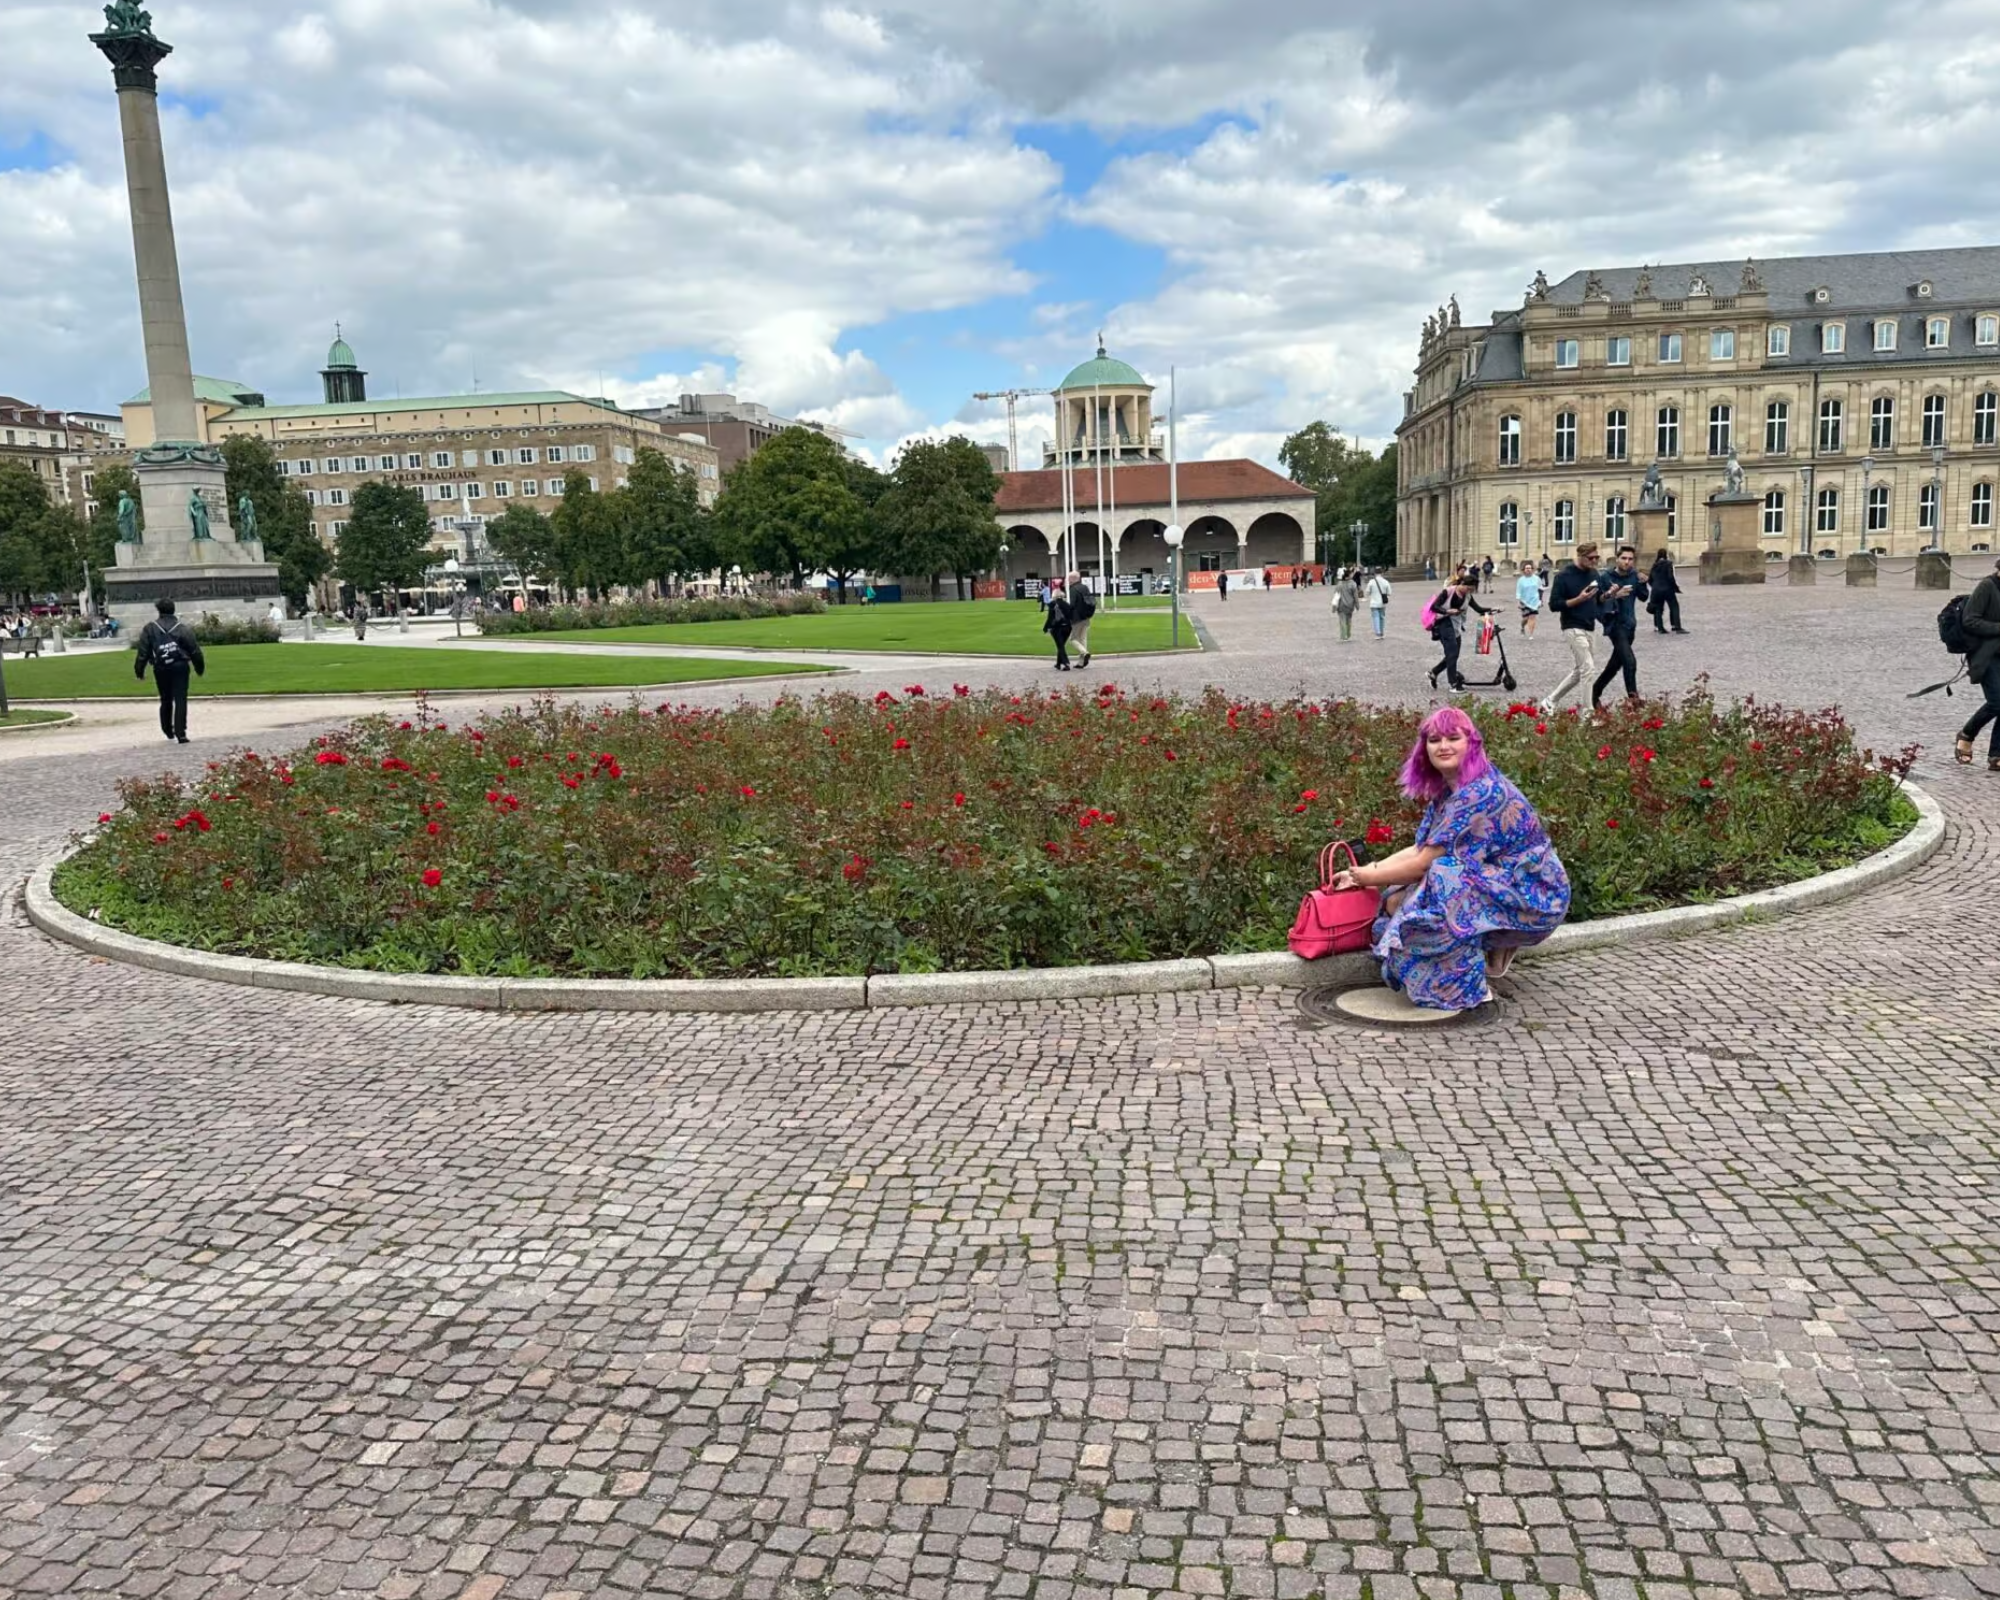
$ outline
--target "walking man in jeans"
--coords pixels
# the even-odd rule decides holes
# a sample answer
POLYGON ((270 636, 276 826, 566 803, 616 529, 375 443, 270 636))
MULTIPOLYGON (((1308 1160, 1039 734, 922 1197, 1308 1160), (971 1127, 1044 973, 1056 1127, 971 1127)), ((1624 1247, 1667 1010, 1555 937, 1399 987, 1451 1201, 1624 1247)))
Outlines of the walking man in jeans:
POLYGON ((205 674, 205 660, 200 644, 186 625, 176 620, 174 601, 164 598, 156 601, 157 618, 146 625, 137 643, 135 674, 142 682, 148 665, 152 665, 158 697, 162 732, 167 739, 184 744, 189 742, 186 730, 190 672, 205 674))
POLYGON ((1621 546, 1607 585, 1599 591, 1602 610, 1600 620, 1610 651, 1609 659, 1592 686, 1592 708, 1600 706, 1602 693, 1612 680, 1622 672, 1628 699, 1638 699, 1635 641, 1638 603, 1648 599, 1648 582, 1637 572, 1637 551, 1632 545, 1621 546))
POLYGON ((1552 714, 1564 697, 1590 680, 1594 668, 1592 636, 1597 626, 1601 587, 1596 574, 1599 547, 1592 542, 1578 545, 1571 564, 1555 575, 1548 599, 1548 609, 1558 617, 1561 636, 1570 653, 1571 668, 1552 693, 1540 705, 1544 716, 1552 714))

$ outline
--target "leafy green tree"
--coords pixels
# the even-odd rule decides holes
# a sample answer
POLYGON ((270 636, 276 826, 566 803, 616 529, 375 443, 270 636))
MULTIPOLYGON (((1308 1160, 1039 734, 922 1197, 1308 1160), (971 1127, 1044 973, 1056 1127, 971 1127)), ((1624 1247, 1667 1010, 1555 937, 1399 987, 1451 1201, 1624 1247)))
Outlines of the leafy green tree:
POLYGON ((626 487, 616 493, 623 499, 624 564, 629 581, 666 583, 706 568, 694 564, 701 553, 704 515, 699 496, 699 481, 691 467, 670 461, 661 451, 648 447, 637 449, 626 487))
POLYGON ((1357 520, 1368 525, 1361 556, 1367 565, 1389 565, 1395 561, 1396 452, 1393 443, 1378 456, 1340 434, 1325 421, 1314 421, 1283 441, 1278 458, 1292 480, 1316 491, 1316 519, 1322 552, 1339 564, 1353 559, 1351 527, 1357 520))
POLYGON ((613 585, 626 581, 623 514, 627 508, 623 495, 602 495, 592 488, 588 474, 573 467, 565 474, 562 500, 551 519, 559 575, 568 588, 598 597, 613 585))
POLYGON ((730 473, 715 509, 721 559, 740 565, 747 571, 789 576, 796 585, 810 572, 843 566, 850 572, 857 566, 856 550, 865 546, 867 526, 860 503, 850 486, 842 450, 833 439, 815 430, 795 426, 782 431, 730 473))
POLYGON ((834 581, 840 603, 846 604, 852 578, 859 572, 874 566, 881 547, 879 508, 891 485, 890 477, 859 457, 848 457, 843 464, 847 486, 861 508, 861 519, 849 539, 828 547, 822 567, 834 581))
POLYGON ((130 466, 114 463, 93 469, 92 495, 95 505, 90 521, 90 546, 94 596, 100 600, 104 597, 103 572, 115 566, 118 534, 117 511, 120 494, 129 492, 137 509, 140 533, 144 534, 144 509, 136 474, 130 466))
POLYGON ((338 542, 338 575, 362 594, 390 594, 419 583, 431 562, 429 548, 432 533, 426 501, 417 489, 378 482, 364 483, 355 490, 346 527, 338 542))
POLYGON ((45 588, 47 526, 53 507, 46 483, 24 462, 0 463, 0 596, 18 600, 45 588))
POLYGON ((548 578, 556 575, 558 569, 555 532, 549 517, 532 506, 516 502, 486 525, 486 537, 493 550, 519 570, 524 580, 536 577, 548 578))
MULTIPOLYGON (((256 509, 258 536, 267 558, 278 566, 281 593, 294 604, 304 604, 312 587, 333 565, 333 555, 318 534, 305 494, 278 472, 276 455, 268 441, 252 435, 227 438, 222 446, 227 472, 226 489, 232 523, 237 520, 236 507, 246 492, 256 509)), ((115 492, 112 498, 115 531, 115 492)))
POLYGON ((999 482, 985 456, 966 438, 955 436, 941 440, 918 441, 906 447, 896 462, 889 489, 878 505, 880 536, 878 558, 883 570, 928 577, 935 598, 941 573, 953 573, 962 599, 967 579, 993 568, 1003 536, 992 509, 999 482))

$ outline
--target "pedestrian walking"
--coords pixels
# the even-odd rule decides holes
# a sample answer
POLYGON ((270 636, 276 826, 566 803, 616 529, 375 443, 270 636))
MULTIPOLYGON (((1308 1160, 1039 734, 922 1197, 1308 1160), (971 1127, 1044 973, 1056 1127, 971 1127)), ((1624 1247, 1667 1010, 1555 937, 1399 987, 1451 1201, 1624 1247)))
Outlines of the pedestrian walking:
POLYGON ((1974 758, 1974 742, 1982 728, 1992 725, 1987 764, 1989 772, 2000 773, 2000 561, 1996 561, 1994 571, 1976 585, 1960 612, 1960 627, 1970 645, 1966 655, 1968 677, 1983 690, 1984 703, 1956 737, 1955 758, 1960 764, 1970 764, 1974 758))
POLYGON ((1219 571, 1217 577, 1217 588, 1220 599, 1226 602, 1228 591, 1228 571, 1219 571))
POLYGON ((1052 594, 1052 586, 1050 580, 1044 579, 1040 584, 1038 597, 1041 608, 1046 612, 1051 602, 1052 594))
POLYGON ((1465 682, 1458 665, 1467 613, 1489 614, 1490 610, 1478 601, 1475 595, 1477 580, 1476 573, 1461 573, 1439 593, 1432 606, 1435 619, 1431 632, 1443 651, 1441 659, 1429 672, 1430 687, 1435 690, 1439 676, 1443 674, 1454 691, 1464 689, 1465 682))
POLYGON ((352 618, 355 637, 357 642, 365 641, 367 624, 371 613, 365 600, 357 596, 353 609, 352 618))
POLYGON ((1359 599, 1359 591, 1354 574, 1344 568, 1334 586, 1332 608, 1338 620, 1340 640, 1351 643, 1353 618, 1359 599))
POLYGON ((1481 563, 1481 580, 1480 587, 1482 592, 1490 592, 1495 568, 1495 563, 1491 555, 1487 555, 1481 563))
POLYGON ((1519 564, 1516 586, 1517 602, 1520 612, 1520 632, 1529 638, 1534 635, 1543 600, 1543 586, 1532 562, 1524 561, 1519 564))
POLYGON ((1648 582, 1637 572, 1637 552, 1633 546, 1620 546, 1607 586, 1601 590, 1600 624, 1608 643, 1609 659, 1592 686, 1592 708, 1600 707, 1603 690, 1622 673, 1628 700, 1639 699, 1635 650, 1637 606, 1648 597, 1648 582))
POLYGON ((1080 656, 1079 666, 1087 668, 1091 661, 1089 634, 1091 622, 1097 608, 1095 597, 1078 572, 1070 572, 1068 582, 1067 601, 1070 624, 1070 636, 1080 656))
POLYGON ((1597 628, 1601 584, 1596 572, 1599 558, 1598 546, 1592 541, 1577 546, 1570 564, 1555 575, 1548 595, 1547 609, 1558 617, 1560 630, 1571 659, 1570 670, 1540 706, 1544 716, 1552 714, 1566 695, 1590 681, 1594 671, 1593 636, 1597 628))
POLYGON ((176 618, 174 601, 162 598, 156 602, 157 619, 146 624, 136 645, 135 676, 143 682, 148 665, 152 666, 158 698, 161 729, 167 740, 188 744, 187 723, 190 672, 205 675, 205 657, 193 632, 176 618))
POLYGON ((1679 600, 1680 589, 1670 553, 1664 547, 1657 552, 1648 580, 1650 592, 1648 607, 1656 632, 1669 631, 1663 624, 1665 616, 1671 618, 1671 632, 1678 634, 1687 632, 1682 625, 1679 600))
POLYGON ((1385 636, 1386 611, 1392 595, 1392 585, 1384 573, 1377 571, 1369 578, 1364 591, 1364 597, 1370 610, 1373 635, 1379 643, 1385 636))
POLYGON ((1052 590, 1046 612, 1043 631, 1052 637, 1055 647, 1055 668, 1059 671, 1070 671, 1067 644, 1072 632, 1068 604, 1061 592, 1052 590))

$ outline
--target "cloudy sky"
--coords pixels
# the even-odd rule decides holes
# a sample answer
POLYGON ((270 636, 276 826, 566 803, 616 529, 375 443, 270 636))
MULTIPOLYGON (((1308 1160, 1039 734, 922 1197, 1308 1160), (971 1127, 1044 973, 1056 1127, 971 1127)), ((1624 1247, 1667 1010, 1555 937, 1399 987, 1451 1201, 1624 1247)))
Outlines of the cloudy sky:
MULTIPOLYGON (((940 426, 1002 440, 1005 418, 973 390, 1045 386, 1090 352, 1096 335, 1157 380, 1180 368, 1184 455, 1273 454, 1285 433, 1318 416, 1377 443, 1395 427, 1422 317, 1453 292, 1470 315, 1517 304, 1532 273, 1638 262, 1998 241, 2000 0, 1676 0, 1094 0, 1090 3, 770 0, 157 0, 164 116, 196 366, 287 400, 310 399, 337 319, 383 394, 559 386, 640 403, 718 387, 848 428, 873 455, 940 426)), ((144 384, 110 71, 83 36, 101 24, 95 4, 0 1, 0 233, 8 274, 0 316, 0 390, 52 406, 107 410, 144 384)))

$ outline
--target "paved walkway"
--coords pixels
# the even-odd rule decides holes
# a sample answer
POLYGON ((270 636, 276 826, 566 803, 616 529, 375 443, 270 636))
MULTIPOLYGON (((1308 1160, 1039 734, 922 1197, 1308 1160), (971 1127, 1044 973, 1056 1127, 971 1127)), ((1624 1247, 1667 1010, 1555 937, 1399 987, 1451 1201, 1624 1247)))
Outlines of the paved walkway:
MULTIPOLYGON (((1546 1596, 1982 1595, 2000 1592, 2000 959, 1993 936, 2000 778, 1931 763, 1924 773, 1953 820, 1946 848, 1921 874, 1868 901, 1687 944, 1524 964, 1498 1023, 1429 1037, 1305 1025, 1290 996, 1250 991, 999 1008, 773 1017, 490 1017, 214 988, 94 963, 0 919, 0 1594, 473 1597, 649 1595, 865 1600, 1202 1596, 1546 1596)), ((1690 596, 1689 638, 1640 644, 1647 680, 1846 703, 1867 737, 1940 749, 1966 702, 1900 698, 1935 673, 1928 596, 1774 591, 1690 596)), ((1388 645, 1329 643, 1318 594, 1208 602, 1221 655, 1146 665, 1134 680, 1387 694, 1423 687, 1411 595, 1388 645)), ((100 725, 95 748, 0 742, 0 879, 11 885, 130 774, 199 758, 100 725)), ((1560 647, 1543 638, 1519 654, 1527 690, 1548 687, 1560 647)), ((998 662, 975 681, 1077 682, 998 662)))

